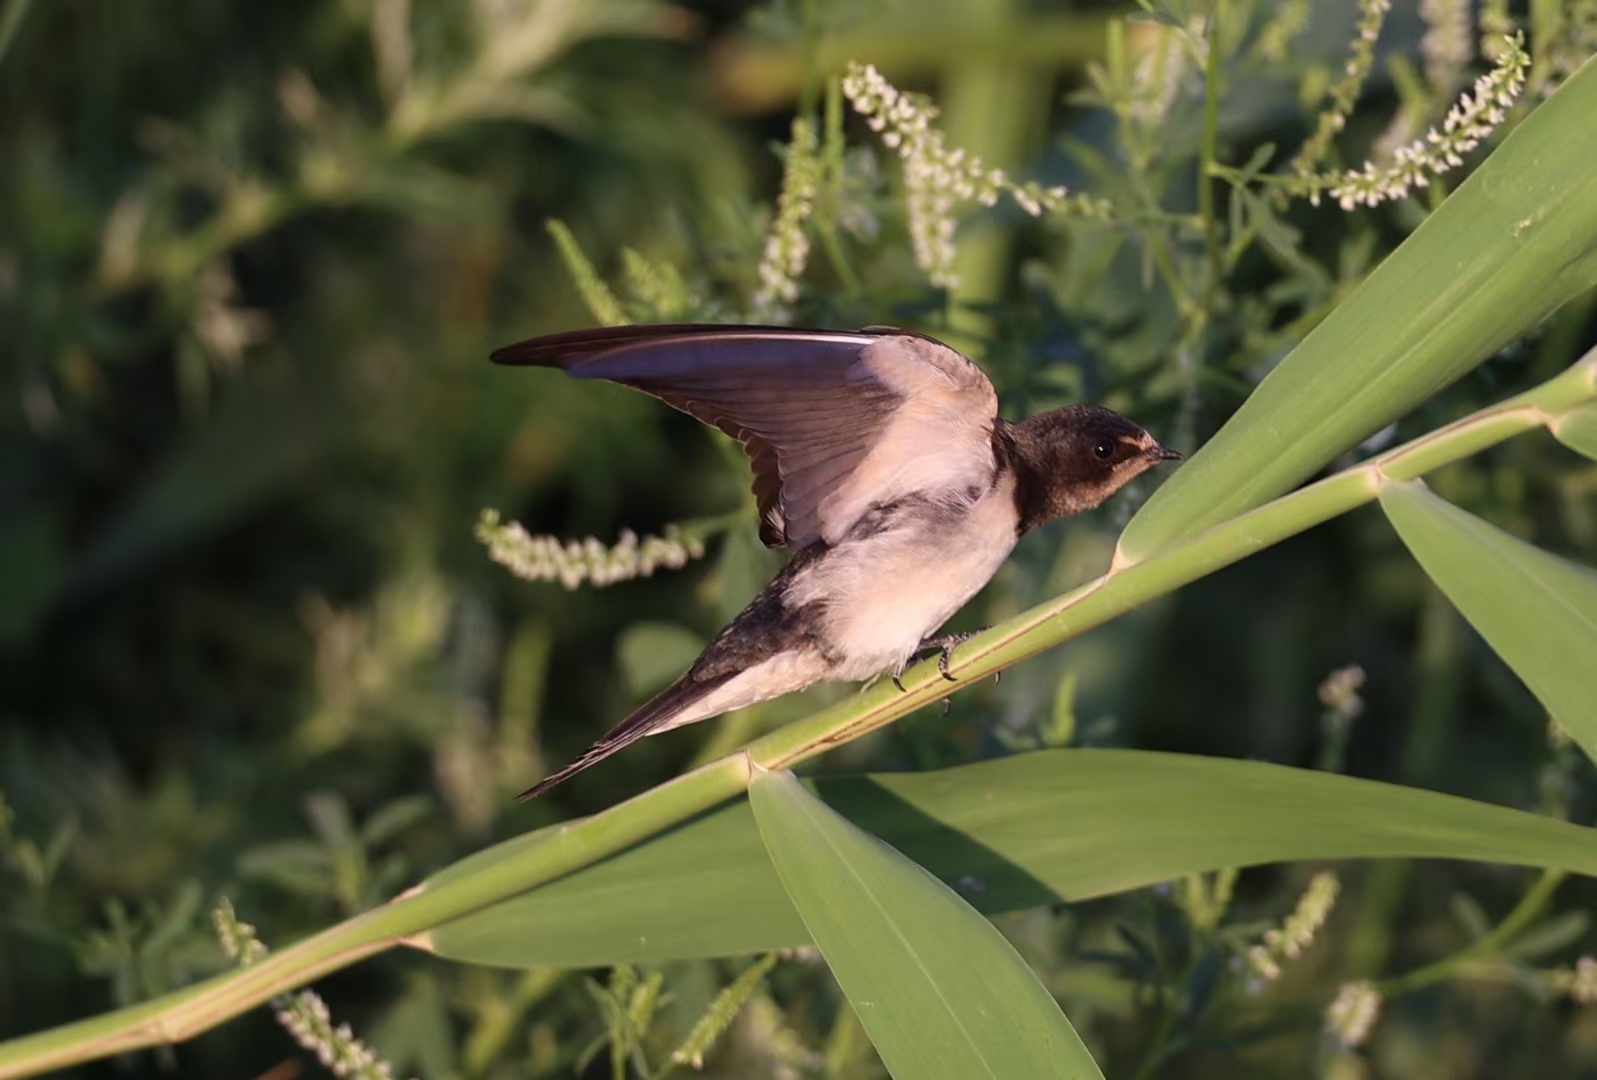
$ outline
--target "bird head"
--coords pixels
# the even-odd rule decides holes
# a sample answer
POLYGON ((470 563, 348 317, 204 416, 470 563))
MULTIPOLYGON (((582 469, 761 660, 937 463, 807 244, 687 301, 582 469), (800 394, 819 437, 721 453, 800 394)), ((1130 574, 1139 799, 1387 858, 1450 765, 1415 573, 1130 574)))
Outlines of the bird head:
POLYGON ((1182 455, 1161 445, 1150 433, 1132 421, 1106 408, 1078 405, 1033 416, 1013 428, 1017 452, 1032 468, 1035 488, 1023 502, 1030 503, 1023 515, 1022 531, 1043 522, 1093 509, 1137 476, 1161 462, 1180 460, 1182 455))

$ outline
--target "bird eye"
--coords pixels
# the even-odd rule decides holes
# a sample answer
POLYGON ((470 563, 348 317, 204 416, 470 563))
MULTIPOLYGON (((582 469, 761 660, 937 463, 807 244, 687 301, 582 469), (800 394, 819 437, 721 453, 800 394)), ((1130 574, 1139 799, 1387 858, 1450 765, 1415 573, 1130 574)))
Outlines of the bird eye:
POLYGON ((1107 441, 1103 441, 1096 444, 1093 450, 1094 454, 1100 459, 1107 460, 1113 456, 1114 449, 1112 444, 1107 441))

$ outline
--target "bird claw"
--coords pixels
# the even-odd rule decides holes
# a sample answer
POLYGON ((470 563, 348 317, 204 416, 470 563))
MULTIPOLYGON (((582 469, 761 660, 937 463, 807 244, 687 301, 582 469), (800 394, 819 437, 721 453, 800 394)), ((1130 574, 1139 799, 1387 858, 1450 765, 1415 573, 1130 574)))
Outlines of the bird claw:
POLYGON ((917 653, 932 649, 941 650, 937 665, 940 674, 946 681, 955 682, 959 680, 948 669, 954 647, 975 636, 980 631, 973 631, 932 636, 922 640, 916 648, 917 653))

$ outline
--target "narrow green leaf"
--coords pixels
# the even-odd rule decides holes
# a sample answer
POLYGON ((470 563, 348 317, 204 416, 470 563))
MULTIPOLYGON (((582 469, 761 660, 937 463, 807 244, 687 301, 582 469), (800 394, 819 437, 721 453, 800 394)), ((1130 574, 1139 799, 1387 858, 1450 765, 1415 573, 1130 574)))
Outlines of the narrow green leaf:
POLYGON ((1472 625, 1519 676, 1590 757, 1597 759, 1597 573, 1539 550, 1434 495, 1420 482, 1388 484, 1380 497, 1381 505, 1406 545, 1434 581, 1472 625))
POLYGON ((1559 913, 1517 935, 1503 950, 1506 956, 1523 961, 1537 960, 1571 947, 1584 936, 1590 924, 1590 917, 1586 912, 1578 909, 1559 913))
POLYGON ((1559 418, 1553 426, 1553 432, 1561 443, 1597 462, 1597 405, 1589 405, 1571 411, 1559 418))
POLYGON ((983 1078, 1101 1077, 1101 1073, 1052 996, 993 925, 939 880, 876 837, 866 834, 809 792, 789 772, 758 774, 750 785, 750 800, 759 831, 780 879, 895 1080, 975 1080, 983 1078))
POLYGON ((1336 457, 1450 383, 1597 281, 1597 128, 1597 65, 1588 64, 1531 114, 1450 197, 1266 378, 1226 425, 1150 499, 1121 535, 1122 557, 1135 562, 1287 491, 1336 457))
MULTIPOLYGON (((814 787, 832 808, 927 868, 982 912, 995 913, 1115 893, 1201 872, 1286 860, 1400 857, 1456 858, 1565 869, 1597 877, 1597 831, 1526 813, 1420 790, 1262 763, 1121 750, 1049 750, 933 772, 823 779, 814 787)), ((515 966, 585 966, 761 952, 811 941, 765 854, 748 802, 739 799, 567 877, 433 929, 425 943, 440 955, 471 962, 515 966)), ((492 875, 560 838, 560 825, 494 846, 438 874, 428 886, 492 875)))

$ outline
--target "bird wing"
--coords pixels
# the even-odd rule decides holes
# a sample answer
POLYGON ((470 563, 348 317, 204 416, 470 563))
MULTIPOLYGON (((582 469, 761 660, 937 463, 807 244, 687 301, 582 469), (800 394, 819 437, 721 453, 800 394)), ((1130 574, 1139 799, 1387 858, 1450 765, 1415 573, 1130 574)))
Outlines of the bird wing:
POLYGON ((916 493, 954 492, 989 483, 996 467, 990 438, 998 401, 989 379, 963 355, 931 338, 886 328, 851 331, 805 330, 779 327, 678 324, 605 328, 552 335, 505 347, 491 354, 495 363, 559 367, 575 377, 608 379, 642 390, 738 439, 751 459, 764 543, 801 549, 816 543, 836 544, 867 509, 916 493))

